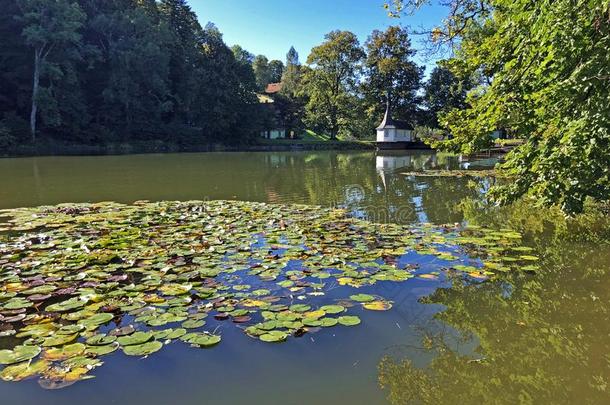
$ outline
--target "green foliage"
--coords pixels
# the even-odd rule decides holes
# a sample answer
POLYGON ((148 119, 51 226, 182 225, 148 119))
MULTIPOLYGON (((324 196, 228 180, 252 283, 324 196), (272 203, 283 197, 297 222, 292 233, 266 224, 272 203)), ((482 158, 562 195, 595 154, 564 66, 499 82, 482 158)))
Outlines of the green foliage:
MULTIPOLYGON (((255 82, 250 63, 242 60, 248 53, 233 54, 224 42, 219 31, 211 25, 203 29, 186 0, 100 1, 86 0, 76 1, 6 0, 0 18, 0 101, 0 120, 13 115, 20 120, 30 120, 31 133, 40 132, 49 144, 54 141, 98 144, 126 141, 165 141, 176 144, 200 144, 215 141, 230 143, 245 141, 258 132, 260 124, 255 82)), ((21 140, 21 129, 15 131, 8 125, 12 134, 21 140)), ((7 136, 3 134, 4 146, 8 145, 7 136)))
MULTIPOLYGON (((488 79, 485 83, 472 91, 467 98, 471 108, 464 110, 452 110, 440 119, 455 137, 445 145, 448 149, 470 152, 490 145, 490 132, 503 127, 526 142, 511 153, 502 167, 516 178, 514 182, 494 189, 491 195, 500 203, 511 202, 524 195, 533 196, 540 205, 558 205, 568 214, 581 212, 587 196, 606 201, 610 195, 610 61, 607 50, 610 46, 609 4, 601 0, 564 0, 553 2, 495 0, 483 3, 494 12, 470 19, 461 33, 463 39, 456 57, 448 63, 461 76, 477 73, 488 79)), ((467 18, 465 13, 454 18, 467 18)))
POLYGON ((437 65, 432 71, 429 79, 424 87, 424 103, 428 115, 426 122, 431 126, 435 128, 439 128, 438 117, 439 113, 450 111, 452 109, 464 109, 467 107, 466 100, 466 95, 471 86, 468 80, 460 80, 447 68, 441 65, 437 65))
POLYGON ((256 83, 259 91, 263 91, 268 84, 272 82, 271 74, 268 58, 263 55, 257 55, 254 59, 252 64, 254 72, 256 79, 256 83))
POLYGON ((391 26, 385 31, 374 30, 366 42, 367 55, 365 64, 367 73, 363 88, 366 98, 367 107, 372 113, 376 125, 380 122, 385 110, 386 101, 389 94, 391 100, 394 118, 410 122, 415 121, 420 100, 418 94, 421 84, 424 68, 416 65, 412 60, 416 52, 412 47, 410 38, 406 28, 398 26, 391 26))
POLYGON ((306 120, 314 128, 330 134, 332 138, 336 138, 340 131, 353 116, 354 111, 350 108, 354 96, 353 92, 357 85, 357 76, 365 55, 356 36, 352 33, 347 31, 334 31, 326 35, 324 43, 312 49, 307 62, 312 68, 306 71, 303 80, 303 90, 309 97, 306 120))

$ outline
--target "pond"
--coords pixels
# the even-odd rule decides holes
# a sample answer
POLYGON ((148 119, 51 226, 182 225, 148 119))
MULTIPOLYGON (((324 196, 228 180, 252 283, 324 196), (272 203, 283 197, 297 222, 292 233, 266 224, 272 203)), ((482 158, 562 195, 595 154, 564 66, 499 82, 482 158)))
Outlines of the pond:
MULTIPOLYGON (((354 327, 337 326, 293 337, 282 343, 265 343, 228 321, 208 317, 206 330, 222 337, 222 343, 210 348, 194 348, 176 340, 146 358, 126 356, 121 350, 102 357, 103 364, 90 372, 96 377, 56 390, 44 390, 35 378, 20 382, 0 382, 2 402, 20 404, 112 403, 147 404, 234 404, 245 403, 290 404, 315 403, 327 404, 435 403, 603 403, 610 399, 610 293, 608 272, 610 253, 606 245, 565 237, 566 231, 549 217, 523 207, 501 217, 490 218, 478 203, 493 180, 485 177, 422 177, 404 174, 412 171, 485 168, 495 161, 462 162, 455 157, 425 153, 326 152, 226 153, 0 159, 0 209, 75 203, 113 202, 127 204, 143 200, 136 210, 158 209, 154 202, 197 200, 214 210, 217 200, 244 201, 243 205, 229 204, 231 215, 269 208, 261 202, 283 207, 299 204, 323 207, 312 212, 335 208, 344 209, 366 233, 371 223, 398 224, 400 232, 421 232, 427 242, 432 231, 446 235, 437 247, 421 242, 398 260, 396 267, 417 269, 408 278, 360 285, 357 277, 326 282, 305 303, 316 307, 338 302, 346 305, 346 316, 356 316, 362 323, 354 327), (438 249, 465 223, 489 225, 497 242, 484 247, 488 250, 510 248, 531 254, 517 256, 511 272, 482 275, 472 272, 445 272, 451 266, 452 254, 475 263, 468 253, 438 249), (350 308, 345 299, 355 294, 372 295, 391 305, 388 311, 370 311, 356 301, 350 308), (517 245, 504 237, 516 231, 524 235, 517 245), (534 259, 535 265, 517 261, 526 257, 534 259)), ((247 282, 255 285, 259 282, 239 273, 229 274, 226 283, 247 282)), ((17 343, 14 336, 0 337, 0 349, 13 349, 17 343)), ((306 224, 318 220, 314 216, 298 219, 306 224)), ((295 208, 279 208, 288 217, 295 208)))

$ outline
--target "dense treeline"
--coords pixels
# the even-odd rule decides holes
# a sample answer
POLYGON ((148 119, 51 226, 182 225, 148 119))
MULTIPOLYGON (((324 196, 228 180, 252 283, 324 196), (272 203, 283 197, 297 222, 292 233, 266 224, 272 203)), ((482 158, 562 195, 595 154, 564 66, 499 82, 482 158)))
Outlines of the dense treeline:
POLYGON ((245 67, 224 42, 220 31, 212 23, 203 28, 185 0, 108 0, 103 2, 94 0, 0 0, 2 11, 0 18, 0 130, 4 136, 0 136, 5 145, 42 137, 71 142, 86 143, 156 139, 187 143, 216 141, 231 142, 242 140, 254 133, 258 120, 255 78, 249 66, 245 67))
MULTIPOLYGON (((202 27, 186 0, 53 0, 0 0, 0 112, 0 149, 31 142, 43 143, 100 144, 157 140, 182 145, 217 143, 237 143, 251 140, 264 129, 279 125, 298 134, 306 127, 331 136, 371 138, 383 112, 388 93, 395 107, 396 118, 431 125, 436 123, 435 109, 443 108, 427 102, 444 99, 421 92, 423 69, 411 61, 415 53, 405 28, 393 27, 384 32, 375 30, 363 47, 353 33, 343 31, 329 32, 324 43, 314 48, 304 65, 293 47, 289 52, 285 62, 251 54, 237 45, 230 49, 225 43, 219 30, 212 24, 202 27), (272 114, 260 104, 257 97, 269 83, 283 82, 282 93, 275 96, 275 106, 279 113, 272 114)), ((442 67, 431 74, 439 79, 432 92, 452 92, 452 76, 438 74, 442 67)))

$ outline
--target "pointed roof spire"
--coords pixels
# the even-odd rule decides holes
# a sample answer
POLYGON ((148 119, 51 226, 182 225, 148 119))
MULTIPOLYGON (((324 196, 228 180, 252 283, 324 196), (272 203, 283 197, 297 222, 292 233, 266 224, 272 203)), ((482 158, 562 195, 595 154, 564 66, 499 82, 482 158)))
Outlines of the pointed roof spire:
POLYGON ((390 127, 396 127, 395 122, 392 117, 392 113, 391 100, 390 93, 388 90, 386 97, 386 110, 383 121, 382 122, 377 129, 379 130, 384 129, 390 127))
POLYGON ((377 129, 378 130, 382 130, 390 128, 402 129, 409 130, 413 130, 413 127, 410 123, 393 119, 392 114, 391 95, 388 90, 386 98, 386 110, 385 115, 383 120, 377 129))

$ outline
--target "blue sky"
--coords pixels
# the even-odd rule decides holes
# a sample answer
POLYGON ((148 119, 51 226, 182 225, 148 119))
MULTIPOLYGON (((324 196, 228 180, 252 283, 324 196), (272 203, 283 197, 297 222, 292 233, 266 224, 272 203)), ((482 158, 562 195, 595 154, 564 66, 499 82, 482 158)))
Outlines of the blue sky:
MULTIPOLYGON (((305 62, 311 48, 323 42, 325 34, 335 29, 348 30, 357 34, 362 44, 374 29, 383 29, 389 25, 400 24, 409 26, 413 28, 430 27, 440 23, 446 12, 441 6, 429 6, 419 11, 413 16, 405 16, 399 19, 391 19, 383 8, 384 0, 189 0, 203 25, 210 21, 216 24, 224 36, 225 41, 230 45, 238 44, 253 54, 263 54, 270 58, 283 60, 290 46, 294 46, 300 55, 301 61, 305 62)), ((416 58, 416 62, 422 65, 434 66, 434 60, 421 55, 416 58)), ((413 45, 416 49, 421 47, 419 38, 413 38, 413 45)))

